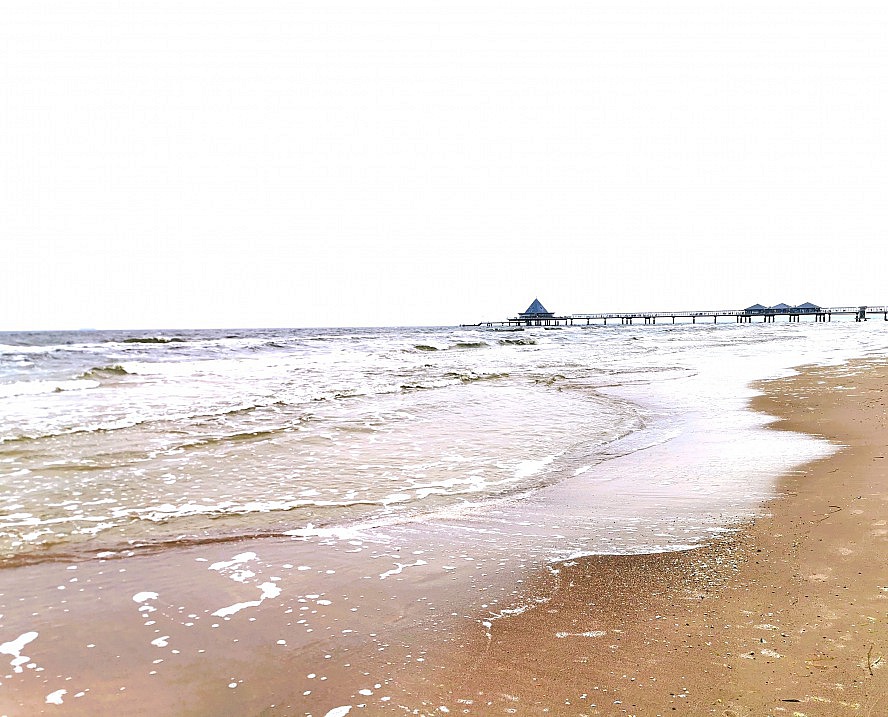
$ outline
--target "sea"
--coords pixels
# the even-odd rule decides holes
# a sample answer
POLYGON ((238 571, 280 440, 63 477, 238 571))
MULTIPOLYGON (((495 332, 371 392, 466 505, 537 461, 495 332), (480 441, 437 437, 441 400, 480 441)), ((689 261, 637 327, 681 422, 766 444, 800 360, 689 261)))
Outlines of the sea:
MULTIPOLYGON (((336 649, 346 635, 352 655, 366 649, 365 670, 341 693, 288 698, 285 714, 323 715, 368 700, 359 680, 393 685, 395 664, 371 658, 386 634, 379 624, 400 625, 404 653, 397 665, 417 665, 404 624, 424 625, 425 634, 450 635, 461 620, 488 631, 493 620, 519 613, 545 598, 521 587, 528 575, 580 556, 684 550, 732 530, 761 512, 781 476, 841 448, 820 437, 768 429, 774 418, 749 409, 762 380, 790 375, 800 366, 888 355, 888 322, 827 321, 549 327, 440 327, 0 332, 0 619, 5 645, 39 652, 38 634, 68 635, 65 645, 99 639, 80 635, 93 609, 57 602, 65 583, 39 565, 80 576, 83 597, 119 593, 122 609, 145 618, 145 635, 108 632, 107 641, 141 640, 149 651, 168 647, 181 662, 183 641, 229 668, 231 642, 210 647, 222 628, 242 631, 236 640, 280 630, 268 649, 292 649, 293 670, 315 675, 335 664, 343 676, 354 661, 336 649), (311 604, 312 624, 285 620, 311 604), (176 618, 188 600, 194 601, 190 621, 176 618), (70 623, 51 617, 72 611, 70 623), (335 632, 340 642, 317 640, 335 632), (249 627, 258 615, 267 627, 249 627)), ((274 663, 251 654, 238 675, 203 675, 202 695, 266 677, 274 663)), ((0 690, 28 713, 28 686, 12 673, 0 690)), ((72 652, 62 686, 91 683, 72 652)), ((129 688, 142 665, 134 656, 119 682, 129 688)), ((145 656, 143 672, 159 685, 161 667, 145 656)), ((234 710, 272 709, 254 695, 234 710)), ((35 689, 56 695, 48 678, 35 689)))
POLYGON ((111 551, 311 530, 410 522, 516 504, 555 484, 605 483, 595 490, 599 503, 581 506, 575 534, 546 546, 551 551, 647 551, 679 547, 704 539, 713 528, 731 523, 769 495, 776 475, 821 454, 827 448, 816 440, 762 430, 768 419, 748 410, 752 381, 788 374, 794 366, 886 352, 888 323, 827 323, 567 327, 500 331, 472 328, 402 328, 37 332, 0 334, 0 560, 7 564, 63 557, 79 559, 111 551), (636 535, 659 504, 674 523, 636 535), (625 525, 598 529, 598 512, 613 520, 617 506, 625 525), (640 468, 630 474, 612 459, 632 454, 640 468), (636 516, 625 503, 628 496, 638 497, 636 516))

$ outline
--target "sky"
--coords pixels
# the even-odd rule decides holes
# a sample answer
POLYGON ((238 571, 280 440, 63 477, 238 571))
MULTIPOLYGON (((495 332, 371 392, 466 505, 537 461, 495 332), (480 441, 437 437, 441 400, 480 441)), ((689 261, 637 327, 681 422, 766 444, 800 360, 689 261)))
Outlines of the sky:
POLYGON ((0 330, 34 329, 448 325, 513 317, 536 298, 557 314, 609 311, 719 309, 811 301, 825 306, 888 305, 888 132, 888 4, 883 2, 622 0, 544 1, 193 0, 10 0, 0 5, 0 330))

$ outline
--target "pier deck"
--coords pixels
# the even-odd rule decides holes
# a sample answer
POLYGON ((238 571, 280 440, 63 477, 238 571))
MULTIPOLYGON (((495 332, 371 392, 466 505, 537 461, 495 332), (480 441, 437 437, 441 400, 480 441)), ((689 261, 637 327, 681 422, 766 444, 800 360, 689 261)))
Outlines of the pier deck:
POLYGON ((560 326, 591 325, 595 322, 607 325, 609 321, 619 321, 624 325, 631 325, 637 320, 649 325, 656 324, 658 320, 670 320, 673 325, 678 318, 687 324, 710 319, 717 324, 719 319, 731 318, 738 323, 751 323, 755 321, 770 323, 785 317, 788 322, 799 322, 803 317, 810 318, 816 322, 831 322, 833 316, 853 316, 855 321, 859 322, 881 315, 882 319, 888 322, 888 306, 858 306, 856 307, 833 307, 808 310, 727 310, 625 312, 581 313, 558 316, 528 317, 515 317, 499 321, 484 321, 473 324, 462 324, 461 327, 487 327, 560 326))

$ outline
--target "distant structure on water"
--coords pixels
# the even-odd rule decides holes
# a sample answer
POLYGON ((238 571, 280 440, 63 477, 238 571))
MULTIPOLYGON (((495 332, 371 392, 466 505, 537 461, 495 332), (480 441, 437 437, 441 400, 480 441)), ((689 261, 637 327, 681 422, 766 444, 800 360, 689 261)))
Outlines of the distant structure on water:
POLYGON ((518 316, 519 319, 528 320, 549 319, 554 318, 554 313, 546 310, 539 300, 535 298, 534 300, 525 312, 520 313, 518 316))
POLYGON ((791 306, 785 303, 781 303, 767 308, 759 303, 745 309, 746 313, 752 315, 781 314, 781 315, 790 314, 817 314, 824 310, 820 307, 810 302, 806 302, 797 306, 791 306))
POLYGON ((786 316, 789 322, 799 322, 802 316, 812 316, 816 322, 830 322, 833 316, 854 316, 855 322, 867 321, 870 315, 882 313, 884 320, 888 321, 888 306, 824 307, 808 302, 795 306, 783 303, 768 307, 758 304, 739 310, 689 311, 660 311, 569 314, 558 316, 546 309, 537 297, 525 311, 512 318, 501 321, 490 321, 461 325, 467 327, 485 327, 489 328, 506 327, 518 330, 524 326, 558 326, 591 325, 593 321, 599 321, 606 325, 609 320, 619 319, 622 324, 632 324, 637 319, 643 320, 645 324, 656 324, 658 319, 670 319, 673 325, 677 319, 690 319, 690 323, 696 324, 698 319, 710 318, 717 324, 719 318, 732 318, 738 323, 751 323, 755 317, 761 317, 761 323, 773 323, 777 316, 786 316))

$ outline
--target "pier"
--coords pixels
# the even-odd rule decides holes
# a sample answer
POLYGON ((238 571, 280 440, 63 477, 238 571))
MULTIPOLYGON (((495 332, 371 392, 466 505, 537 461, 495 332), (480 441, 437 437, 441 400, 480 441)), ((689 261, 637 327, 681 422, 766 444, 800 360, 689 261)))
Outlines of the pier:
POLYGON ((772 307, 757 305, 744 309, 685 311, 656 311, 581 313, 562 315, 556 315, 546 310, 536 299, 528 309, 517 316, 500 321, 485 321, 473 324, 462 324, 461 327, 514 328, 537 326, 542 327, 605 325, 618 322, 622 325, 631 325, 637 322, 647 325, 662 323, 718 323, 720 319, 740 323, 773 323, 777 321, 798 322, 804 318, 816 322, 831 322, 834 316, 839 317, 853 316, 856 322, 866 321, 872 318, 880 318, 888 322, 888 306, 820 307, 810 303, 794 306, 783 304, 772 307))

